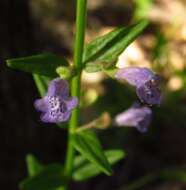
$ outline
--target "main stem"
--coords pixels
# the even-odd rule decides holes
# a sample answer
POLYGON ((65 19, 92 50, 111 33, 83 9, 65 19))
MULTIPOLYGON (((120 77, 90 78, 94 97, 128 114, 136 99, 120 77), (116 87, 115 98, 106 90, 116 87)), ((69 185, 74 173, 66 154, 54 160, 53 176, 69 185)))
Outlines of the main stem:
MULTIPOLYGON (((76 68, 78 73, 77 74, 72 80, 71 87, 71 92, 72 96, 76 96, 80 100, 81 80, 81 72, 83 65, 82 61, 84 44, 84 40, 86 23, 86 14, 87 0, 77 0, 76 21, 76 34, 75 38, 74 57, 74 65, 76 68)), ((79 123, 79 118, 80 106, 76 107, 72 113, 72 115, 69 123, 68 136, 68 140, 67 153, 65 167, 65 174, 68 182, 71 179, 75 154, 75 150, 73 145, 74 137, 74 133, 79 123)))

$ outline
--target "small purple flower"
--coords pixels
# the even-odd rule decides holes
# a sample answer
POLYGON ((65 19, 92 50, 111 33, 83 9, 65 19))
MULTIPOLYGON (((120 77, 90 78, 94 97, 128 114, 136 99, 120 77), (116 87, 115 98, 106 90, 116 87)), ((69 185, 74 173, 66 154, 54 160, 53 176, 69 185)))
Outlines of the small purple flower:
POLYGON ((138 131, 143 132, 147 132, 149 124, 150 124, 152 117, 152 112, 150 108, 146 106, 141 106, 138 104, 136 104, 132 106, 132 107, 121 113, 116 116, 114 121, 116 125, 117 126, 121 127, 122 126, 135 127, 138 131))
POLYGON ((43 122, 50 123, 59 123, 67 121, 70 117, 72 110, 77 106, 78 102, 78 101, 77 97, 69 97, 69 87, 68 82, 62 79, 58 78, 53 80, 52 80, 49 85, 47 94, 42 98, 35 101, 34 105, 37 110, 43 113, 41 115, 41 119, 43 122))
POLYGON ((116 75, 117 80, 118 79, 122 79, 126 80, 129 84, 136 87, 136 92, 141 101, 146 103, 150 105, 160 104, 161 100, 160 81, 160 80, 159 76, 155 74, 150 70, 148 68, 132 67, 127 67, 129 68, 124 68, 119 70, 116 75))

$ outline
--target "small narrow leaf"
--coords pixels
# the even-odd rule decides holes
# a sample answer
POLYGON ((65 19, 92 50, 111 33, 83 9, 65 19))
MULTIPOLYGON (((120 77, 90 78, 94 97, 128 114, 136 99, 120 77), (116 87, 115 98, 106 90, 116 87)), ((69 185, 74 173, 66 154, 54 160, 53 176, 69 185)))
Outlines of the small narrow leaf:
POLYGON ((107 69, 103 69, 103 72, 110 77, 114 79, 115 79, 116 73, 118 72, 119 68, 118 68, 114 66, 115 67, 111 67, 107 69))
MULTIPOLYGON (((101 173, 101 172, 98 166, 92 163, 88 162, 85 158, 81 156, 77 156, 75 160, 75 167, 73 175, 73 179, 77 181, 81 181, 86 180, 97 175, 101 173)), ((108 150, 104 152, 108 161, 109 161, 110 165, 112 165, 116 163, 120 160, 125 156, 125 153, 121 150, 108 150)))
POLYGON ((27 166, 28 174, 30 177, 33 176, 34 176, 40 172, 43 168, 43 167, 39 162, 34 155, 30 154, 29 153, 26 157, 26 162, 27 166))
POLYGON ((89 63, 87 63, 85 68, 86 72, 90 73, 97 72, 101 70, 102 70, 103 67, 102 64, 98 63, 94 64, 96 63, 91 62, 89 63))
POLYGON ((125 157, 125 152, 123 150, 115 149, 113 150, 107 150, 105 153, 108 160, 110 164, 114 164, 118 162, 120 160, 125 157))
POLYGON ((85 70, 88 72, 96 72, 102 68, 107 68, 114 65, 114 64, 117 60, 118 56, 126 49, 128 45, 136 39, 142 32, 147 25, 149 23, 145 20, 142 20, 137 23, 131 26, 118 28, 103 36, 99 37, 91 42, 89 44, 85 46, 85 52, 84 50, 83 60, 85 64, 85 70), (96 65, 99 64, 99 66, 96 65))
POLYGON ((57 164, 53 164, 51 165, 50 165, 41 170, 38 174, 32 177, 30 177, 24 180, 20 185, 20 189, 25 190, 56 190, 62 188, 63 184, 64 186, 65 181, 63 173, 63 168, 61 165, 57 164))
POLYGON ((124 28, 117 28, 107 34, 104 35, 97 38, 85 46, 85 48, 83 56, 83 60, 85 63, 90 62, 94 60, 100 56, 101 54, 105 53, 106 49, 106 47, 113 45, 115 45, 110 43, 121 34, 124 28))
POLYGON ((56 68, 62 65, 68 65, 68 62, 62 57, 55 55, 51 53, 44 53, 42 54, 20 58, 16 58, 7 60, 7 65, 12 68, 15 69, 21 70, 27 72, 38 74, 51 77, 57 77, 56 68))
POLYGON ((36 74, 33 74, 33 78, 35 82, 37 88, 41 97, 42 97, 46 94, 48 87, 49 82, 53 79, 49 77, 36 74))
POLYGON ((112 171, 109 163, 104 154, 103 150, 99 141, 96 135, 92 132, 87 131, 85 132, 81 131, 83 132, 76 133, 75 136, 75 141, 73 142, 76 149, 87 159, 94 164, 103 172, 108 175, 112 175, 112 171))

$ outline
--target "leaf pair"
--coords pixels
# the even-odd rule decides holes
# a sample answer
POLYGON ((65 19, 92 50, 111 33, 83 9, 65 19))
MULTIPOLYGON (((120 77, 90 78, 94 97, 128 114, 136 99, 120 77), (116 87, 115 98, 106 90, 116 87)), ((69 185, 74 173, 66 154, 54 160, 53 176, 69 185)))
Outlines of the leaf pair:
POLYGON ((87 159, 94 164, 98 166, 99 169, 103 172, 108 175, 112 175, 112 171, 107 159, 104 154, 103 150, 99 141, 97 137, 94 133, 89 131, 83 132, 84 131, 75 134, 75 136, 74 147, 87 159))
MULTIPOLYGON (((65 178, 63 174, 64 170, 64 168, 59 164, 52 164, 48 166, 44 166, 32 155, 28 155, 26 159, 29 177, 22 181, 21 185, 20 183, 20 188, 26 190, 62 190, 65 182, 65 178)), ((72 176, 75 181, 82 181, 95 176, 101 173, 99 162, 95 161, 96 164, 89 162, 88 161, 85 157, 81 156, 77 156, 75 159, 74 167, 73 176, 72 176)), ((106 158, 111 166, 120 160, 125 156, 124 152, 121 150, 108 150, 103 153, 106 157, 106 158)), ((100 154, 100 156, 104 156, 100 154)))
MULTIPOLYGON (((142 20, 137 23, 131 26, 127 27, 121 27, 114 30, 105 35, 99 37, 91 42, 85 46, 83 57, 84 67, 87 72, 96 72, 109 67, 115 65, 118 57, 125 49, 128 45, 138 37, 147 25, 148 23, 146 20, 142 20)), ((18 69, 23 71, 50 77, 56 77, 57 75, 56 70, 59 66, 64 65, 68 65, 68 61, 64 58, 55 55, 50 53, 46 53, 37 55, 26 57, 7 60, 7 65, 14 69, 18 69)))
POLYGON ((95 72, 99 71, 103 69, 106 69, 114 65, 115 65, 119 55, 126 49, 128 45, 136 39, 142 32, 147 25, 148 24, 147 20, 142 20, 137 23, 131 26, 127 27, 121 27, 114 30, 103 36, 99 37, 91 42, 87 45, 85 47, 83 58, 83 60, 85 64, 85 70, 88 72, 95 72))
MULTIPOLYGON (((95 176, 96 176, 101 173, 100 167, 96 164, 91 163, 89 162, 81 156, 77 156, 75 160, 75 167, 73 175, 73 179, 76 181, 83 181, 95 176)), ((122 159, 125 155, 123 151, 118 149, 113 149, 115 150, 110 150, 104 151, 104 154, 107 159, 109 164, 112 165, 116 163, 122 159)))

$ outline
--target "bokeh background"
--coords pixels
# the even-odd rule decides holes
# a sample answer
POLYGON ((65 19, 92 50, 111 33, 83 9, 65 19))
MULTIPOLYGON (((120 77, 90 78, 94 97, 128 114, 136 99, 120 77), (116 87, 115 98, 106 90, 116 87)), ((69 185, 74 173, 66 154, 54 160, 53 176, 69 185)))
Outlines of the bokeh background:
MULTIPOLYGON (((88 17, 86 37, 86 42, 111 30, 116 26, 124 26, 147 16, 150 20, 150 24, 143 34, 133 43, 126 50, 118 59, 118 67, 133 65, 149 67, 161 75, 162 81, 163 101, 161 106, 154 108, 153 121, 147 134, 141 134, 134 129, 119 128, 111 128, 98 132, 105 148, 121 148, 126 151, 127 157, 114 166, 114 176, 110 177, 100 175, 86 182, 72 184, 72 190, 133 190, 137 189, 146 190, 186 190, 186 87, 186 0, 88 0, 88 17)), ((18 184, 26 175, 25 155, 30 152, 37 156, 43 163, 60 162, 65 159, 66 137, 66 131, 40 122, 39 117, 33 106, 33 101, 39 97, 31 75, 22 72, 10 70, 5 64, 5 59, 30 55, 47 51, 65 55, 72 61, 73 44, 75 29, 75 0, 0 0, 0 7, 0 123, 0 188, 8 190, 18 190, 18 184)), ((109 79, 101 73, 89 74, 83 73, 82 107, 83 106, 81 119, 82 123, 86 122, 100 115, 103 111, 107 111, 113 116, 131 105, 136 98, 134 90, 127 86, 109 79)))

